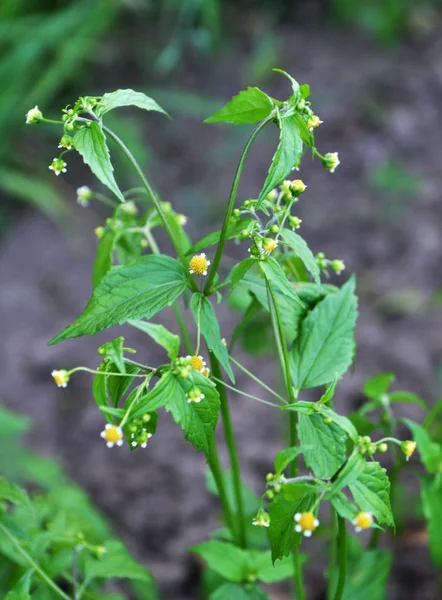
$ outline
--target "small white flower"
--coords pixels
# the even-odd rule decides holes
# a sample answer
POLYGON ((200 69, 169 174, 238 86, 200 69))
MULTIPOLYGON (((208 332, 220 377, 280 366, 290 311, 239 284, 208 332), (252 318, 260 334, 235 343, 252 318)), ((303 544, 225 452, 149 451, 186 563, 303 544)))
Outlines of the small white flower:
POLYGON ((51 374, 56 383, 58 387, 61 387, 66 388, 69 380, 69 375, 67 371, 65 370, 53 370, 51 374))
POLYGON ((123 445, 123 432, 121 428, 115 425, 107 423, 104 430, 100 433, 101 437, 106 441, 107 448, 111 448, 115 445, 119 446, 119 447, 123 445))
POLYGON ((67 165, 68 164, 61 159, 59 158, 54 158, 51 164, 48 168, 54 172, 56 176, 58 176, 62 173, 66 173, 67 171, 66 167, 67 165))
POLYGON ((94 194, 92 190, 87 186, 82 186, 76 189, 77 198, 76 200, 79 205, 83 207, 87 207, 94 194))
POLYGON ((201 253, 198 255, 194 255, 190 261, 189 266, 189 274, 207 275, 207 268, 212 263, 206 259, 206 253, 201 253))
POLYGON ((37 124, 43 119, 43 115, 41 111, 39 109, 37 104, 35 107, 29 110, 26 114, 26 123, 29 124, 37 124))
POLYGON ((302 532, 305 537, 311 537, 312 533, 319 525, 319 520, 315 517, 313 513, 309 512, 304 512, 302 513, 295 513, 294 519, 296 522, 295 531, 299 533, 302 532))

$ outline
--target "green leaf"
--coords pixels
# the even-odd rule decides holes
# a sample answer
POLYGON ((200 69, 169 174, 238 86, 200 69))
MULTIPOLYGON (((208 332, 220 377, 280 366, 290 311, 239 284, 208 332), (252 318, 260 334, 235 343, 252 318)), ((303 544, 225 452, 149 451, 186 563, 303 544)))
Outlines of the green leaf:
POLYGON ((92 386, 92 392, 97 405, 100 408, 108 405, 108 400, 106 382, 106 375, 104 374, 106 371, 106 365, 102 364, 97 368, 102 374, 97 374, 94 378, 92 386))
POLYGON ((213 439, 219 412, 220 404, 219 396, 215 386, 212 382, 198 372, 192 372, 192 379, 175 378, 179 384, 176 388, 176 392, 170 397, 166 407, 172 414, 173 418, 181 427, 184 433, 185 439, 194 445, 198 451, 203 451, 208 456, 213 439), (187 393, 194 385, 198 387, 205 396, 199 403, 187 402, 187 393))
POLYGON ((84 127, 77 132, 74 137, 74 144, 75 148, 81 155, 85 164, 89 166, 94 175, 118 197, 120 201, 124 202, 125 200, 114 178, 113 169, 105 136, 100 126, 97 122, 92 122, 89 127, 84 127))
POLYGON ((357 511, 352 504, 344 494, 343 492, 339 492, 331 497, 330 501, 332 506, 341 517, 352 522, 357 513, 357 511))
POLYGON ((305 448, 304 457, 307 466, 311 468, 316 476, 322 479, 329 479, 335 474, 345 461, 346 457, 346 433, 335 423, 326 423, 323 416, 317 414, 307 415, 299 414, 299 437, 301 446, 305 448))
POLYGON ((93 267, 92 282, 93 289, 95 288, 103 277, 112 267, 112 254, 116 238, 116 232, 112 231, 106 231, 97 246, 96 256, 93 267))
POLYGON ((313 254, 304 239, 293 231, 283 228, 281 231, 281 236, 285 244, 293 250, 313 277, 317 285, 320 285, 320 270, 313 254))
POLYGON ((358 432, 354 426, 348 418, 338 414, 332 409, 324 404, 302 401, 297 401, 295 404, 287 405, 282 408, 282 410, 291 410, 306 415, 311 415, 316 414, 321 415, 324 419, 328 419, 340 427, 352 440, 356 442, 358 437, 358 432))
MULTIPOLYGON (((161 407, 166 405, 172 397, 181 394, 181 390, 174 375, 169 371, 163 375, 151 391, 144 395, 141 395, 131 412, 129 422, 138 417, 142 416, 146 413, 154 411, 161 407)), ((126 402, 127 405, 131 404, 129 399, 126 402)))
POLYGON ((255 258, 247 258, 236 264, 230 272, 227 279, 230 281, 230 285, 229 294, 230 294, 239 282, 243 279, 250 268, 254 266, 257 262, 255 258))
POLYGON ((241 92, 237 95, 219 111, 204 121, 205 123, 226 122, 235 124, 254 123, 265 119, 270 115, 275 105, 269 96, 256 87, 250 87, 246 90, 241 92))
POLYGON ((303 512, 309 510, 315 501, 317 494, 312 494, 295 502, 286 500, 283 495, 278 495, 269 507, 270 521, 270 525, 268 529, 268 535, 271 546, 272 556, 273 563, 278 559, 282 559, 285 556, 289 556, 293 547, 300 544, 301 540, 301 535, 295 531, 294 515, 298 512, 303 512))
POLYGON ((291 447, 278 452, 274 460, 275 470, 276 477, 280 476, 288 465, 306 449, 298 447, 291 447))
POLYGON ((138 329, 144 332, 148 335, 158 344, 165 348, 170 359, 176 359, 179 353, 180 343, 180 338, 166 329, 163 325, 150 323, 140 320, 129 320, 129 324, 138 329))
POLYGON ((390 482, 384 468, 377 462, 366 462, 364 469, 356 481, 350 484, 349 487, 355 502, 359 507, 363 511, 371 512, 379 524, 385 524, 394 527, 394 521, 391 509, 390 500, 390 482))
POLYGON ((278 147, 273 157, 269 171, 263 187, 260 193, 255 209, 257 210, 271 190, 282 183, 286 179, 298 162, 302 154, 302 149, 303 145, 298 124, 293 116, 279 117, 280 134, 280 138, 278 147))
POLYGON ((99 347, 98 354, 106 357, 112 361, 117 368, 119 372, 124 374, 126 372, 123 354, 124 354, 123 347, 124 341, 124 337, 120 336, 109 342, 108 342, 99 347))
POLYGON ((240 582, 244 580, 247 574, 247 555, 243 550, 229 543, 212 540, 208 542, 192 547, 190 551, 202 557, 208 564, 208 566, 227 580, 233 582, 240 582))
POLYGON ((116 108, 128 106, 134 106, 149 111, 154 111, 159 112, 167 116, 169 116, 153 99, 143 93, 135 91, 131 89, 120 89, 110 93, 105 93, 101 99, 100 105, 97 111, 98 116, 102 117, 106 113, 116 108))
POLYGON ((5 500, 12 503, 20 506, 29 507, 30 505, 29 497, 24 490, 14 484, 10 483, 4 479, 0 477, 0 500, 5 500))
MULTIPOLYGON (((250 557, 249 561, 251 566, 251 575, 256 577, 259 581, 269 584, 284 580, 292 576, 294 572, 293 557, 286 557, 273 564, 270 550, 261 552, 255 551, 249 551, 248 554, 250 557)), ((300 555, 301 564, 305 562, 306 558, 305 555, 300 555)))
POLYGON ((226 583, 217 588, 215 592, 210 596, 210 600, 269 600, 269 596, 260 589, 260 588, 253 584, 241 585, 234 583, 226 583))
POLYGON ((101 578, 105 579, 112 578, 124 578, 143 581, 149 583, 153 581, 152 577, 145 567, 141 566, 132 558, 123 545, 119 542, 114 541, 112 542, 107 542, 105 546, 105 551, 100 559, 95 559, 88 555, 85 560, 85 574, 88 579, 94 579, 101 578))
POLYGON ((315 307, 302 322, 301 329, 291 352, 291 370, 294 386, 300 390, 326 384, 332 381, 336 374, 340 376, 345 373, 353 360, 354 352, 354 332, 357 314, 357 299, 354 293, 355 281, 353 277, 337 292, 326 297, 321 301, 315 307))
POLYGON ((413 439, 417 445, 417 449, 420 453, 421 459, 426 468, 430 472, 437 472, 441 470, 442 466, 442 445, 433 441, 427 431, 424 427, 408 419, 403 419, 404 423, 409 427, 413 434, 413 439))
POLYGON ((273 71, 281 74, 288 78, 292 85, 293 95, 294 93, 295 97, 299 97, 300 95, 300 87, 298 83, 290 74, 283 70, 274 67, 273 71))
POLYGON ((380 373, 369 379, 366 382, 363 389, 363 393, 368 397, 374 399, 381 399, 382 396, 387 393, 391 385, 395 379, 395 375, 392 373, 380 373))
POLYGON ((203 294, 195 293, 191 299, 191 309, 196 323, 199 324, 201 333, 205 340, 210 351, 213 352, 225 370, 232 382, 236 381, 235 380, 229 361, 229 355, 226 346, 222 343, 220 330, 217 318, 214 310, 209 300, 203 294))
POLYGON ((75 321, 52 339, 48 344, 53 345, 63 340, 84 335, 92 335, 115 324, 122 324, 131 319, 144 318, 148 319, 165 307, 173 304, 186 288, 186 273, 178 262, 169 257, 161 255, 143 256, 127 265, 113 267, 103 278, 95 290, 82 315, 75 321))
POLYGON ((348 577, 344 591, 343 600, 386 600, 386 584, 392 563, 392 553, 388 551, 372 550, 364 552, 358 561, 350 567, 348 577))
MULTIPOLYGON (((135 375, 139 373, 139 370, 137 366, 126 362, 125 365, 126 376, 121 376, 109 374, 106 377, 107 390, 111 398, 113 406, 117 406, 119 402, 124 395, 135 378, 135 375)), ((109 363, 107 367, 107 372, 114 372, 117 370, 112 363, 109 363)))
POLYGON ((307 84, 302 84, 299 89, 300 89, 301 98, 305 99, 309 97, 310 95, 310 86, 307 84))
POLYGON ((366 460, 362 457, 360 453, 356 451, 349 458, 343 467, 339 472, 333 483, 332 487, 325 497, 325 499, 330 499, 346 486, 356 481, 365 469, 366 460))
POLYGON ((394 391, 389 394, 389 399, 390 403, 410 403, 419 406, 424 410, 428 410, 428 407, 425 401, 419 396, 410 392, 399 390, 398 391, 394 391))
POLYGON ((429 541, 431 557, 434 563, 438 568, 442 567, 442 537, 440 534, 440 520, 442 512, 442 478, 440 473, 434 478, 425 476, 421 478, 421 495, 424 514, 428 524, 429 541))
MULTIPOLYGON (((221 230, 210 233, 186 251, 186 255, 193 255, 208 247, 218 243, 221 235, 221 230)), ((226 240, 228 240, 237 237, 243 230, 248 228, 251 223, 254 223, 254 219, 241 219, 229 224, 227 229, 226 240)))
POLYGON ((268 281, 279 289, 283 295, 288 296, 288 298, 298 303, 302 306, 304 306, 286 276, 282 268, 279 264, 276 259, 271 257, 266 260, 259 262, 259 266, 268 281))
POLYGON ((334 396, 337 383, 337 382, 339 378, 337 374, 335 374, 335 376, 332 382, 327 388, 324 394, 323 394, 318 402, 319 405, 326 404, 332 400, 334 396))

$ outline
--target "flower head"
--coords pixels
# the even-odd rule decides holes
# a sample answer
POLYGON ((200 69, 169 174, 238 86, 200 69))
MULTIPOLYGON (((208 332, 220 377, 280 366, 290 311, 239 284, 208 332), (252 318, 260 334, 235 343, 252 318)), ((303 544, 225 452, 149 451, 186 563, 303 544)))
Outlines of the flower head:
POLYGON ((342 260, 338 259, 334 259, 336 260, 331 261, 330 265, 332 269, 337 275, 341 274, 344 269, 345 271, 345 264, 342 260))
POLYGON ((188 403, 197 403, 201 402, 201 400, 205 398, 205 396, 198 387, 195 386, 188 391, 187 395, 188 403))
POLYGON ((269 514, 262 510, 256 515, 257 516, 253 519, 252 523, 254 526, 263 527, 269 527, 270 523, 270 518, 269 514))
POLYGON ((131 440, 130 445, 134 448, 138 446, 145 448, 147 447, 147 442, 152 436, 152 434, 147 432, 145 428, 140 431, 138 431, 131 434, 131 440))
POLYGON ((77 202, 79 205, 83 207, 87 207, 94 194, 92 190, 87 186, 82 186, 76 189, 77 196, 77 202))
POLYGON ((264 238, 262 244, 263 249, 266 254, 269 254, 278 247, 278 243, 275 239, 271 238, 264 238))
POLYGON ((138 211, 136 204, 132 201, 127 201, 120 205, 120 210, 128 215, 135 216, 137 215, 138 211))
POLYGON ((186 224, 188 220, 188 219, 185 215, 181 214, 177 214, 175 218, 176 219, 176 223, 181 227, 184 227, 186 224))
POLYGON ((327 153, 323 158, 323 166, 327 169, 332 173, 334 173, 336 169, 339 165, 340 161, 338 157, 338 152, 333 152, 335 153, 327 153))
POLYGON ((207 260, 205 252, 198 255, 194 255, 190 261, 189 266, 189 271, 192 275, 194 273, 198 275, 207 275, 207 269, 211 262, 207 260))
POLYGON ((267 194, 266 199, 270 201, 272 201, 276 200, 278 196, 278 192, 277 189, 274 188, 267 194))
POLYGON ((288 217, 288 223, 291 228, 291 229, 295 230, 300 228, 302 221, 303 220, 298 217, 289 215, 291 216, 288 217))
POLYGON ((55 173, 56 176, 60 175, 60 173, 66 173, 67 169, 66 170, 67 163, 65 162, 60 158, 54 158, 49 168, 51 170, 55 173))
POLYGON ((209 376, 210 378, 210 369, 207 367, 205 367, 200 371, 202 375, 208 378, 209 376))
POLYGON ((73 139, 70 135, 64 134, 61 139, 59 143, 58 148, 63 149, 70 150, 74 148, 73 139))
POLYGON ((56 383, 58 387, 63 387, 63 388, 67 387, 67 383, 69 382, 69 373, 65 370, 53 370, 51 374, 56 383))
POLYGON ((43 119, 44 118, 42 113, 39 109, 37 104, 36 106, 28 111, 26 115, 26 123, 28 124, 32 124, 34 125, 40 123, 43 119))
POLYGON ((202 371, 206 365, 206 363, 203 358, 202 356, 193 355, 193 356, 188 355, 186 358, 190 361, 190 363, 194 369, 200 372, 202 372, 202 371))
POLYGON ((308 127, 310 131, 317 127, 321 124, 323 123, 317 115, 311 115, 308 120, 307 123, 307 127, 308 127))
POLYGON ((298 179, 291 182, 290 185, 289 189, 293 196, 298 196, 304 192, 307 186, 306 186, 302 180, 298 179))
POLYGON ((417 446, 416 442, 415 442, 409 440, 402 442, 401 447, 401 448, 405 456, 407 461, 408 461, 413 454, 417 446))
POLYGON ((372 513, 368 512, 359 512, 355 517, 352 522, 355 527, 355 531, 358 532, 362 531, 364 529, 370 528, 373 522, 373 517, 372 513))
POLYGON ((311 536, 313 531, 319 526, 319 521, 312 512, 305 512, 301 513, 296 513, 294 517, 296 522, 295 531, 300 533, 302 532, 304 536, 309 537, 311 536))
POLYGON ((112 448, 114 445, 121 446, 123 445, 123 432, 121 428, 115 425, 107 423, 104 430, 103 430, 100 435, 105 440, 107 447, 112 448))

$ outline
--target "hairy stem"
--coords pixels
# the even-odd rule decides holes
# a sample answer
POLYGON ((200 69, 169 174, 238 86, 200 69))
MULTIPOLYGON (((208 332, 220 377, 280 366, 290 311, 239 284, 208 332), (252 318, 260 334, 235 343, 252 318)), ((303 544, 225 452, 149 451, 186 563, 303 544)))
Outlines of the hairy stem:
POLYGON ((56 584, 39 566, 22 546, 12 533, 7 528, 7 527, 0 523, 0 529, 8 538, 12 544, 17 550, 26 560, 29 564, 35 571, 42 581, 44 581, 57 595, 65 600, 72 600, 70 596, 69 596, 62 590, 56 584))
POLYGON ((212 263, 205 287, 203 292, 207 295, 210 293, 213 282, 216 275, 223 255, 227 232, 236 199, 239 184, 246 160, 250 150, 256 138, 260 132, 274 117, 273 112, 272 114, 259 124, 257 128, 253 131, 246 144, 240 158, 232 184, 220 237, 214 259, 212 263))
POLYGON ((208 459, 208 464, 213 476, 222 507, 224 516, 226 523, 234 538, 236 535, 235 521, 227 495, 224 479, 217 446, 215 438, 213 440, 208 459))
POLYGON ((339 569, 339 575, 337 587, 334 600, 341 600, 342 598, 345 586, 347 569, 347 536, 345 519, 339 515, 337 516, 338 524, 338 547, 339 569))
POLYGON ((188 261, 179 243, 176 239, 173 231, 168 221, 162 206, 161 202, 154 191, 138 163, 133 155, 121 139, 112 131, 102 124, 103 130, 115 141, 126 156, 137 174, 146 192, 158 213, 180 261, 186 271, 190 288, 194 291, 198 291, 198 289, 195 281, 188 271, 188 261))
POLYGON ((245 517, 241 483, 240 465, 236 445, 230 413, 228 405, 227 396, 224 387, 219 381, 223 381, 220 365, 216 357, 210 354, 211 369, 215 379, 220 380, 216 383, 221 403, 221 413, 227 447, 231 464, 233 484, 237 514, 238 535, 237 540, 238 545, 242 547, 246 547, 245 517))

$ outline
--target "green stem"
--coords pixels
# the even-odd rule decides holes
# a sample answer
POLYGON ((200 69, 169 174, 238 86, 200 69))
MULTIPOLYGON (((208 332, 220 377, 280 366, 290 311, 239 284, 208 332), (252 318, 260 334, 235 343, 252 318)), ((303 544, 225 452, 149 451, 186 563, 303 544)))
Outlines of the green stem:
POLYGON ((198 289, 195 281, 188 271, 188 261, 179 243, 176 239, 173 231, 168 221, 160 200, 155 193, 135 158, 121 139, 112 131, 102 124, 103 130, 117 143, 128 159, 139 178, 147 194, 151 200, 157 211, 182 265, 185 268, 190 288, 194 291, 198 291, 198 289))
POLYGON ((247 142, 241 155, 233 181, 222 228, 220 238, 215 255, 210 270, 204 290, 206 296, 210 293, 213 282, 216 275, 223 255, 227 232, 230 222, 242 173, 249 152, 256 138, 262 129, 274 118, 273 112, 264 120, 258 126, 252 133, 247 142))
POLYGON ((279 399, 282 403, 287 404, 286 398, 284 398, 266 384, 256 376, 244 367, 244 366, 231 356, 230 355, 230 360, 240 369, 245 373, 252 379, 274 396, 279 399))
POLYGON ((0 530, 8 537, 10 541, 20 553, 27 561, 30 565, 44 582, 59 596, 65 600, 73 600, 61 590, 39 566, 22 546, 12 533, 10 532, 4 524, 0 523, 0 530))
POLYGON ((347 569, 347 536, 345 519, 339 515, 337 516, 338 524, 338 544, 339 566, 339 577, 336 592, 333 600, 341 600, 342 598, 345 586, 347 569))
POLYGON ((218 449, 215 438, 213 440, 208 459, 208 464, 213 476, 222 507, 225 520, 234 538, 236 537, 236 531, 234 518, 227 495, 218 449))
POLYGON ((182 310, 177 302, 173 304, 173 308, 178 326, 183 340, 186 352, 191 355, 193 354, 193 346, 192 342, 185 320, 182 310))
MULTIPOLYGON (((239 546, 245 548, 246 544, 245 517, 241 481, 240 466, 233 429, 227 398, 224 386, 217 382, 217 387, 220 398, 221 406, 221 413, 225 435, 226 442, 231 465, 234 492, 237 512, 238 526, 238 537, 237 542, 239 546)), ((223 382, 220 365, 216 357, 212 354, 210 354, 211 369, 214 377, 223 382)))
POLYGON ((212 375, 212 379, 217 383, 229 389, 238 394, 254 400, 269 406, 275 407, 280 409, 280 406, 274 403, 265 400, 253 395, 247 393, 232 386, 221 380, 212 375))
MULTIPOLYGON (((277 302, 269 281, 266 277, 266 282, 270 313, 278 354, 281 370, 285 384, 288 397, 291 404, 296 402, 296 395, 293 388, 291 379, 289 357, 281 316, 277 302)), ((303 581, 303 575, 299 552, 299 546, 294 546, 292 554, 294 570, 293 581, 293 586, 296 592, 296 596, 297 600, 305 600, 305 591, 303 581)), ((297 446, 297 430, 296 413, 290 416, 289 423, 289 428, 290 446, 297 446)), ((291 464, 291 473, 292 477, 297 475, 298 471, 298 462, 296 458, 291 464)))
POLYGON ((336 569, 337 561, 337 540, 338 536, 337 523, 337 515, 336 511, 332 507, 330 520, 331 525, 331 534, 330 557, 330 561, 328 575, 327 600, 332 600, 333 594, 334 580, 335 582, 334 575, 336 569))

